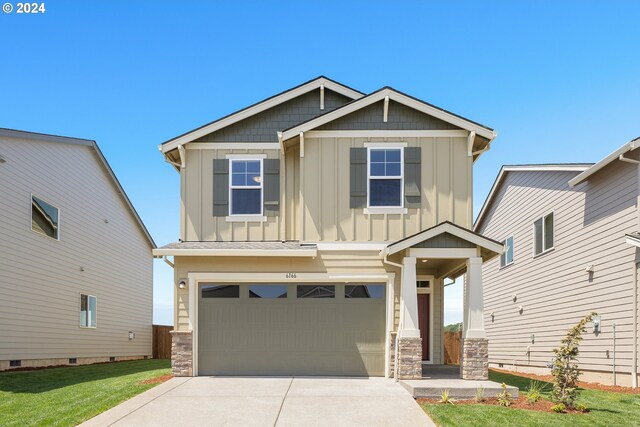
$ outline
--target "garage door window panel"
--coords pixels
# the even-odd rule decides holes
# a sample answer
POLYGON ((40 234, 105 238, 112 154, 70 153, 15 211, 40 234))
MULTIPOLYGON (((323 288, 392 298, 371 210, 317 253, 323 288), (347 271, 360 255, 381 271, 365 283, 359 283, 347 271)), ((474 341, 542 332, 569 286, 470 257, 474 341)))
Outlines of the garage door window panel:
POLYGON ((345 298, 350 299, 383 299, 385 295, 384 285, 345 285, 345 298))
POLYGON ((312 285, 297 285, 297 299, 326 298, 335 298, 335 285, 314 284, 312 285))
POLYGON ((240 294, 239 285, 210 285, 206 284, 201 286, 202 298, 239 298, 240 294))
POLYGON ((249 298, 256 299, 283 299, 287 298, 288 290, 288 285, 258 284, 249 286, 249 298))

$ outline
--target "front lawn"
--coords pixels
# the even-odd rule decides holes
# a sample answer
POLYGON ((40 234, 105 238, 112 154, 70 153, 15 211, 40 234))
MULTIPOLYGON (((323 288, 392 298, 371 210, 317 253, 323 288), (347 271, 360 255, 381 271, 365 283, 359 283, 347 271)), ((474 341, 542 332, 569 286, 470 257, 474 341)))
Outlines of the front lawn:
POLYGON ((166 360, 140 360, 123 362, 72 367, 56 368, 25 372, 8 372, 0 373, 0 426, 74 426, 152 387, 157 384, 142 384, 143 381, 170 374, 170 362, 166 360))
MULTIPOLYGON (((516 409, 484 404, 461 404, 457 405, 435 404, 422 404, 423 408, 438 426, 498 426, 502 427, 513 426, 523 427, 528 426, 622 426, 640 426, 640 394, 627 394, 583 389, 577 402, 585 404, 591 411, 587 414, 559 414, 521 409, 516 409)), ((530 379, 514 375, 490 371, 490 380, 518 387, 522 395, 530 383, 530 379)), ((545 398, 549 399, 550 384, 548 384, 545 398)))

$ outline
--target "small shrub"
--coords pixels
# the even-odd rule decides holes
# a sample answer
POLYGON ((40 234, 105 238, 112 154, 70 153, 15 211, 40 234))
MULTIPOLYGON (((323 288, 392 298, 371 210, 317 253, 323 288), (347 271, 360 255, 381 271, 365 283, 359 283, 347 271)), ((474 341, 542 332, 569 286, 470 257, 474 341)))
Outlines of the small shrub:
POLYGON ((507 391, 507 387, 505 383, 502 383, 502 390, 497 396, 496 395, 498 404, 501 406, 507 407, 511 405, 512 401, 512 397, 510 392, 507 391))
POLYGON ((528 388, 525 394, 527 402, 532 405, 539 401, 542 397, 542 395, 546 388, 546 384, 544 382, 533 380, 531 380, 528 388))
POLYGON ((441 399, 439 403, 449 404, 453 404, 453 400, 451 398, 449 394, 449 390, 442 390, 441 395, 441 399))
POLYGON ((556 348, 552 350, 554 354, 553 367, 551 372, 554 377, 552 396, 554 401, 562 403, 567 407, 572 407, 578 395, 577 384, 580 373, 577 362, 577 358, 579 353, 579 345, 582 340, 582 334, 586 332, 586 326, 597 313, 593 312, 582 319, 581 321, 568 331, 567 335, 562 339, 560 347, 556 348))
POLYGON ((550 408, 551 410, 557 413, 561 413, 565 411, 566 410, 566 406, 562 403, 560 403, 555 405, 550 408))
POLYGON ((476 388, 475 393, 475 401, 478 403, 484 402, 485 400, 485 389, 481 386, 480 386, 476 388))
POLYGON ((589 412, 589 410, 587 406, 583 404, 576 404, 575 407, 576 410, 583 413, 589 412))

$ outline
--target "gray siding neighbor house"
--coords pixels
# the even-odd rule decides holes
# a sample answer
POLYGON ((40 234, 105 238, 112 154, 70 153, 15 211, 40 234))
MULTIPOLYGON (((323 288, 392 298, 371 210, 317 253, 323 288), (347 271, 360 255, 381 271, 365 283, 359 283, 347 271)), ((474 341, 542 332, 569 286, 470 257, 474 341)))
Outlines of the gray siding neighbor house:
POLYGON ((6 129, 0 130, 0 260, 0 370, 19 368, 115 361, 151 357, 152 321, 152 250, 156 246, 94 141, 6 129))
POLYGON ((474 230, 505 244, 504 255, 483 264, 485 323, 489 341, 489 366, 524 372, 548 374, 553 348, 557 347, 565 333, 584 316, 594 311, 600 316, 588 329, 580 348, 579 365, 583 373, 581 380, 637 387, 638 333, 638 263, 640 259, 639 213, 638 208, 639 150, 640 140, 635 139, 594 165, 579 164, 503 166, 475 224, 474 230))

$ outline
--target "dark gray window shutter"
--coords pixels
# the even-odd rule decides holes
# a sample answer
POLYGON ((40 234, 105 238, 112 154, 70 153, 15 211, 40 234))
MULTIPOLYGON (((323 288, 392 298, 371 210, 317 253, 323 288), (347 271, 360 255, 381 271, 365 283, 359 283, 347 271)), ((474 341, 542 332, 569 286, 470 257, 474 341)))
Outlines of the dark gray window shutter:
POLYGON ((229 215, 229 160, 225 159, 213 159, 213 216, 225 216, 229 215))
POLYGON ((280 194, 280 159, 264 159, 263 164, 264 170, 263 174, 264 178, 263 192, 264 212, 264 216, 278 216, 279 212, 280 194))
POLYGON ((367 148, 350 148, 350 208, 367 208, 367 148))
POLYGON ((421 208, 421 147, 406 147, 404 150, 404 186, 405 208, 421 208))

